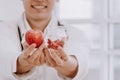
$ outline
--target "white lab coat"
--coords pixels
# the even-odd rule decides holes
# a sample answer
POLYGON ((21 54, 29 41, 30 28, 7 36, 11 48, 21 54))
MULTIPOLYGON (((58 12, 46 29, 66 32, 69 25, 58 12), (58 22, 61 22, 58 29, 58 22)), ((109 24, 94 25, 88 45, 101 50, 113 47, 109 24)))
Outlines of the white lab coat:
MULTIPOLYGON (((79 66, 78 68, 78 72, 76 76, 72 79, 66 78, 66 79, 59 75, 55 69, 47 66, 45 65, 43 65, 39 67, 37 67, 33 70, 32 70, 28 73, 20 75, 15 75, 14 72, 16 72, 16 62, 17 58, 21 52, 21 48, 19 36, 18 32, 18 28, 17 27, 19 26, 21 31, 22 41, 24 41, 24 39, 23 35, 26 31, 26 30, 30 28, 29 25, 26 20, 24 16, 22 14, 22 16, 18 21, 8 22, 1 22, 0 25, 0 80, 82 80, 85 76, 87 72, 88 68, 88 62, 89 50, 88 41, 85 36, 84 33, 77 29, 73 27, 67 26, 65 26, 65 27, 67 31, 68 36, 69 34, 69 40, 66 42, 64 50, 69 54, 67 55, 75 55, 77 58, 79 66)), ((46 32, 51 30, 55 30, 53 29, 57 26, 54 26, 57 24, 57 20, 53 18, 49 24, 48 25, 44 33, 44 37, 46 33, 46 32)))

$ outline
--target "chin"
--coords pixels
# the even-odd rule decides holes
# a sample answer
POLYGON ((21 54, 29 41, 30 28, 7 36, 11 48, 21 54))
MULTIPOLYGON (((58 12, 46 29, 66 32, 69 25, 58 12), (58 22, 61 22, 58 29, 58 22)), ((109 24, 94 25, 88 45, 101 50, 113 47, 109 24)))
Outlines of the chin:
POLYGON ((35 20, 43 20, 48 18, 48 17, 41 15, 34 17, 35 20))

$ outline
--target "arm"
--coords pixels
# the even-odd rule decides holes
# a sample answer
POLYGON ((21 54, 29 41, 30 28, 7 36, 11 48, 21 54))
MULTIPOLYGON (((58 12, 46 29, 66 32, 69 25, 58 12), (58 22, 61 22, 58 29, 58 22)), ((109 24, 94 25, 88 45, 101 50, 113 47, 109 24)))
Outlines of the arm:
POLYGON ((52 67, 56 69, 58 72, 59 73, 70 78, 72 78, 76 75, 78 67, 78 65, 77 61, 74 56, 70 55, 66 55, 66 54, 63 49, 64 48, 59 47, 57 50, 51 49, 47 49, 49 48, 45 49, 45 51, 47 64, 52 67), (59 54, 61 55, 58 55, 59 54))
POLYGON ((78 64, 78 71, 75 76, 72 80, 81 80, 85 77, 88 72, 88 63, 90 48, 89 41, 86 35, 81 31, 73 27, 68 26, 67 28, 68 36, 69 34, 69 39, 65 45, 64 49, 67 54, 70 55, 74 55, 76 57, 78 64))
POLYGON ((73 79, 74 80, 81 80, 85 77, 88 72, 88 62, 89 58, 90 48, 89 41, 87 37, 83 32, 79 30, 74 28, 75 27, 71 27, 70 31, 69 29, 68 31, 69 35, 71 35, 69 40, 67 44, 66 43, 65 51, 68 53, 73 53, 75 54, 71 54, 69 55, 74 55, 75 56, 77 60, 79 65, 78 66, 78 71, 76 75, 73 79), (72 48, 71 46, 72 44, 72 48))
POLYGON ((73 80, 78 80, 82 79, 86 74, 88 69, 87 65, 88 67, 88 58, 89 48, 89 44, 86 38, 85 39, 85 35, 81 34, 80 31, 77 30, 73 28, 69 30, 68 31, 69 36, 70 34, 69 39, 65 45, 64 49, 59 49, 56 51, 52 49, 46 49, 46 55, 47 59, 46 60, 48 65, 54 67, 58 72, 58 74, 59 72, 61 76, 62 74, 63 80, 65 77, 65 80, 68 78, 75 79, 73 80), (61 54, 61 56, 58 55, 61 54), (63 59, 66 58, 66 60, 63 59), (62 65, 59 64, 63 63, 62 64, 62 65))

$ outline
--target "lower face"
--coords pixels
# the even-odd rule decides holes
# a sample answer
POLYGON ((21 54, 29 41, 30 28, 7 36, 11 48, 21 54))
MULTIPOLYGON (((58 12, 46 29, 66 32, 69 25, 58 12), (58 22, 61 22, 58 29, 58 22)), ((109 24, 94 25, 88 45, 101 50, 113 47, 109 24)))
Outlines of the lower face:
POLYGON ((53 9, 56 2, 56 0, 23 0, 24 8, 25 8, 25 12, 26 16, 32 19, 40 20, 39 19, 41 20, 42 19, 50 18, 52 14, 53 9))

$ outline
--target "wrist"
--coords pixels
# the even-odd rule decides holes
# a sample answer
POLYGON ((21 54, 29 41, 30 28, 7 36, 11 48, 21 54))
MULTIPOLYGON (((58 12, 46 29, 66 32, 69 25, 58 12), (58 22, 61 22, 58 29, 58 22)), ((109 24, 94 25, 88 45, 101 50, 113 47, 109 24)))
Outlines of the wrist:
POLYGON ((65 77, 74 78, 76 75, 78 71, 78 63, 76 57, 72 55, 68 56, 68 59, 63 66, 56 67, 56 71, 57 70, 59 74, 63 75, 65 77))
POLYGON ((24 60, 23 56, 22 58, 22 53, 17 59, 17 66, 16 70, 17 68, 16 73, 20 74, 28 72, 33 68, 34 68, 34 66, 29 64, 26 60, 24 60))
POLYGON ((69 57, 70 65, 69 66, 73 68, 70 68, 70 69, 66 75, 65 76, 70 78, 74 78, 76 75, 78 71, 78 63, 76 57, 74 55, 70 55, 69 57))

